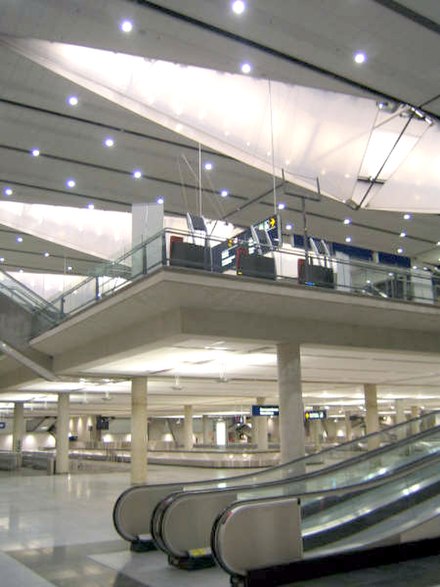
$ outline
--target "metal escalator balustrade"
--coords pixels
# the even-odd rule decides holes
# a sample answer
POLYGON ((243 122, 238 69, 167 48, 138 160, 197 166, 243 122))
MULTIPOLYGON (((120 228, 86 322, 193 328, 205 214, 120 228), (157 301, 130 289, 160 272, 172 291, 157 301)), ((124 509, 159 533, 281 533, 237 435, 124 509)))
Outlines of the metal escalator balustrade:
POLYGON ((179 558, 183 561, 189 557, 194 550, 206 549, 209 545, 211 527, 217 515, 221 513, 225 503, 239 502, 257 499, 290 496, 301 497, 306 495, 317 500, 315 505, 320 508, 321 495, 328 491, 332 495, 354 491, 360 486, 365 487, 384 483, 386 479, 432 455, 440 454, 440 427, 435 428, 398 441, 393 446, 383 447, 317 472, 280 481, 263 481, 247 485, 239 485, 225 489, 206 489, 175 493, 159 504, 154 512, 151 525, 151 533, 158 547, 168 554, 169 558, 179 566, 179 558), (206 502, 207 516, 202 515, 206 502), (197 525, 191 521, 197 518, 197 525))
MULTIPOLYGON (((246 474, 227 479, 190 483, 183 485, 176 484, 164 485, 138 485, 127 489, 118 497, 113 510, 113 519, 116 530, 124 539, 138 546, 151 541, 151 521, 154 510, 162 498, 176 492, 213 489, 223 491, 243 486, 252 487, 259 484, 275 482, 295 478, 299 481, 305 477, 304 470, 308 468, 314 469, 305 474, 310 483, 324 469, 328 469, 332 475, 343 467, 345 462, 361 457, 366 453, 369 444, 387 446, 407 437, 422 429, 429 429, 436 424, 437 413, 432 413, 399 425, 393 426, 376 433, 322 451, 313 455, 308 455, 292 462, 267 469, 256 473, 246 474)), ((160 528, 160 518, 167 502, 163 502, 158 509, 155 520, 160 528)), ((421 450, 425 451, 430 449, 423 446, 424 432, 418 440, 422 443, 421 450)), ((160 540, 159 528, 156 533, 160 540)), ((365 469, 362 474, 368 473, 365 469)), ((413 452, 417 452, 415 446, 413 452)))

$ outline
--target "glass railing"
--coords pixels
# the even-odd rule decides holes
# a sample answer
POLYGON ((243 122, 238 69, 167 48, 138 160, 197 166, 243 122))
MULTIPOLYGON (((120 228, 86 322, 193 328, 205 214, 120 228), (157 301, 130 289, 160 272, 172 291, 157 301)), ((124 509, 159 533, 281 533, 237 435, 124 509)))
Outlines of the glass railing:
POLYGON ((33 326, 34 330, 43 330, 51 327, 59 322, 61 317, 59 312, 56 307, 27 287, 19 281, 15 279, 7 273, 0 270, 0 294, 8 297, 15 303, 22 307, 25 311, 29 313, 34 324, 33 326))
POLYGON ((350 260, 311 253, 305 254, 303 250, 285 246, 273 251, 265 247, 258 247, 248 242, 237 242, 233 240, 222 240, 211 237, 195 237, 188 232, 169 229, 164 229, 115 261, 98 265, 90 276, 78 285, 68 290, 52 301, 49 307, 54 308, 60 321, 117 292, 134 281, 151 274, 165 266, 235 276, 242 278, 246 277, 311 287, 377 298, 381 300, 396 300, 429 304, 438 303, 440 293, 431 272, 415 270, 369 262, 350 260))

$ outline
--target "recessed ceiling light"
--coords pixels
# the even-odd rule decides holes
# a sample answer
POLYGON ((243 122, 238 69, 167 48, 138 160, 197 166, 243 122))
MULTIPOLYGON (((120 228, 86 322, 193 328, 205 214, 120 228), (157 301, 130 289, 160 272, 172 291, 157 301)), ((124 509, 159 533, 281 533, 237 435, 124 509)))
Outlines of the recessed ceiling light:
POLYGON ((164 204, 164 198, 163 196, 159 196, 156 200, 157 203, 160 204, 164 204))
POLYGON ((0 257, 0 263, 2 263, 6 260, 5 259, 4 257, 0 257))
POLYGON ((412 268, 412 269, 417 270, 418 268, 418 266, 417 265, 413 265, 412 268))
POLYGON ((23 237, 19 236, 16 237, 16 242, 21 243, 23 242, 23 237))
POLYGON ((72 266, 68 266, 67 269, 67 271, 72 271, 73 267, 72 266))
POLYGON ((87 206, 88 209, 93 210, 95 207, 93 203, 89 203, 87 206))
POLYGON ((279 204, 278 202, 278 209, 281 210, 285 209, 286 205, 284 202, 280 202, 279 204))
POLYGON ((440 246, 440 241, 437 241, 436 245, 439 246, 440 246))
POLYGON ((32 156, 37 157, 40 155, 40 150, 36 148, 33 148, 31 151, 32 156))
POLYGON ((44 257, 46 257, 46 258, 50 256, 49 252, 44 252, 44 257))
POLYGON ((5 188, 4 189, 4 195, 9 196, 10 196, 14 193, 13 192, 12 188, 8 187, 7 187, 5 188))
POLYGON ((397 249, 397 253, 402 254, 404 251, 404 249, 400 247, 397 249))
POLYGON ((406 232, 402 231, 399 236, 403 238, 407 236, 406 232))
POLYGON ((114 139, 110 137, 107 137, 104 142, 104 144, 105 146, 110 148, 114 146, 114 139))
POLYGON ((406 220, 410 220, 412 218, 411 214, 407 213, 405 213, 403 217, 406 220))
POLYGON ((290 224, 286 224, 285 228, 287 228, 285 229, 290 231, 291 229, 292 231, 293 225, 289 223, 290 224))
POLYGON ((140 179, 142 176, 142 172, 139 170, 134 170, 133 173, 133 177, 136 179, 140 179))
POLYGON ((132 21, 128 20, 125 20, 120 23, 120 30, 125 33, 128 33, 132 31, 133 29, 133 25, 132 21))
POLYGON ((67 98, 67 102, 70 106, 74 106, 78 105, 79 101, 78 97, 73 95, 67 98))
POLYGON ((220 195, 223 197, 227 197, 229 194, 228 190, 224 189, 222 191, 221 189, 220 195))
POLYGON ((345 242, 348 243, 352 242, 352 238, 351 236, 347 236, 345 239, 345 242))
POLYGON ((66 186, 69 188, 74 188, 76 185, 76 183, 74 179, 68 179, 66 182, 66 186))
POLYGON ((232 3, 232 10, 235 14, 240 15, 244 12, 246 8, 246 3, 242 0, 234 0, 232 3))
POLYGON ((353 57, 354 60, 357 64, 361 64, 365 62, 367 58, 366 57, 365 53, 361 52, 356 52, 353 57))
POLYGON ((350 218, 346 218, 343 220, 343 224, 346 225, 347 225, 351 224, 352 220, 350 218))
POLYGON ((252 71, 252 67, 249 63, 245 62, 246 63, 242 63, 240 67, 242 73, 244 74, 248 74, 252 71))
POLYGON ((206 163, 205 161, 204 168, 205 170, 209 171, 213 169, 213 163, 208 161, 206 163))

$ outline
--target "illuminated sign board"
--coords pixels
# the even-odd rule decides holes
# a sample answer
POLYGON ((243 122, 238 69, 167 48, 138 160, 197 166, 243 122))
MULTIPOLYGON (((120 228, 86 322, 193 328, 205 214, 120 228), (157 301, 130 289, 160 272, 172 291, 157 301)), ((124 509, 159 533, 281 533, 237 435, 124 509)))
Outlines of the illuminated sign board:
POLYGON ((279 414, 279 406, 275 405, 252 405, 252 416, 278 416, 279 414))
POLYGON ((305 411, 304 413, 304 417, 306 421, 315 420, 319 420, 326 419, 327 417, 327 412, 324 410, 314 410, 312 411, 305 411))

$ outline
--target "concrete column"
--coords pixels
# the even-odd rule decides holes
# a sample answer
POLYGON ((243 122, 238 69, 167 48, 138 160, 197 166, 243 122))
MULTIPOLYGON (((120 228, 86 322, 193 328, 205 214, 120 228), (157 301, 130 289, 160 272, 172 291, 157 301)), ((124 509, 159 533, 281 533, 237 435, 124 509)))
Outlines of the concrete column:
MULTIPOLYGON (((420 415, 420 411, 418 406, 412 405, 411 408, 411 419, 419 418, 420 415)), ((411 434, 416 434, 420 432, 420 423, 418 422, 416 423, 412 423, 411 426, 411 434)))
POLYGON ((23 402, 15 402, 14 405, 13 435, 12 436, 12 451, 20 453, 22 452, 22 446, 25 433, 24 405, 23 402))
POLYGON ((280 413, 279 417, 280 437, 280 462, 284 463, 305 455, 304 420, 304 411, 302 397, 300 358, 300 345, 295 343, 282 343, 277 345, 278 388, 280 413))
POLYGON ((90 434, 88 428, 88 416, 79 416, 78 419, 77 424, 77 428, 78 442, 85 443, 89 441, 90 439, 90 434))
POLYGON ((147 482, 147 445, 148 441, 147 434, 147 385, 148 381, 146 377, 134 377, 131 382, 131 484, 138 484, 147 482))
POLYGON ((58 397, 56 431, 56 474, 65 474, 69 472, 69 403, 70 397, 68 393, 59 393, 58 397))
MULTIPOLYGON (((395 401, 395 423, 396 425, 405 423, 406 421, 404 409, 404 400, 400 399, 395 401)), ((407 436, 407 432, 406 427, 402 427, 398 430, 397 437, 399 440, 404 438, 407 436)))
MULTIPOLYGON (((377 402, 377 386, 373 384, 364 384, 364 391, 366 414, 366 433, 369 434, 379 431, 378 405, 377 402)), ((368 441, 368 451, 379 447, 380 443, 380 439, 377 437, 368 441)))
POLYGON ((193 407, 190 405, 185 405, 184 408, 184 450, 193 450, 193 407))
POLYGON ((205 445, 209 445, 211 444, 210 437, 210 421, 209 416, 205 415, 203 415, 202 420, 202 424, 203 444, 205 445))
MULTIPOLYGON (((268 416, 255 416, 253 419, 253 438, 258 450, 268 450, 268 416)), ((257 397, 256 400, 257 405, 264 405, 265 401, 265 397, 257 397)))
POLYGON ((347 443, 348 442, 352 440, 353 434, 352 430, 351 419, 350 420, 351 413, 346 411, 345 416, 346 438, 347 443))

